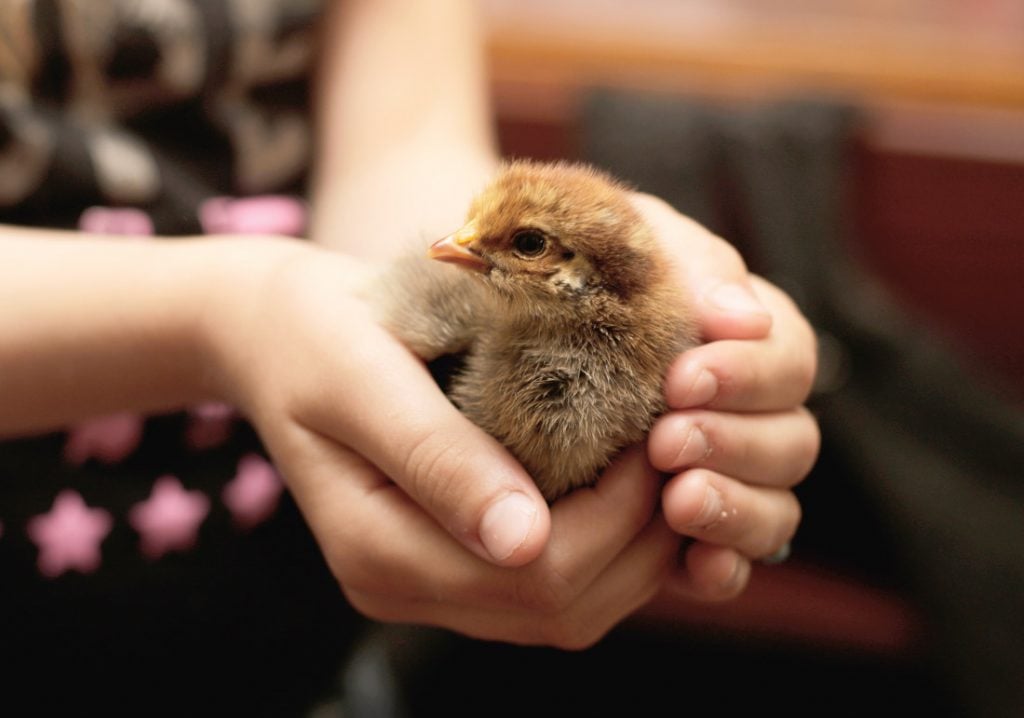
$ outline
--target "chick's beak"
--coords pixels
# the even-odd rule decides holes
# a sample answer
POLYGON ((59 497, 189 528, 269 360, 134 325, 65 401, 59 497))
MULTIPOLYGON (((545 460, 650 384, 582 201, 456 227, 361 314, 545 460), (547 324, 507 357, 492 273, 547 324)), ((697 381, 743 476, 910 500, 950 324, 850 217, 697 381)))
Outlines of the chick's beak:
POLYGON ((454 233, 436 242, 428 248, 427 256, 432 259, 459 265, 473 270, 483 272, 491 266, 472 248, 479 236, 475 226, 471 223, 454 233))

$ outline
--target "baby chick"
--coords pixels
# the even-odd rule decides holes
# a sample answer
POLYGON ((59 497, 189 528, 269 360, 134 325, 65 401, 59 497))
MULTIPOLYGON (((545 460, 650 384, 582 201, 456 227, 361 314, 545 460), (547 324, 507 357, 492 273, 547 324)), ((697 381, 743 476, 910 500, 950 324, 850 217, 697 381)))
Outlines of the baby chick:
POLYGON ((544 496, 551 501, 574 488, 592 483, 618 450, 643 439, 656 416, 665 409, 661 381, 672 357, 697 343, 696 328, 649 227, 629 201, 626 188, 590 166, 517 161, 504 165, 492 182, 472 201, 464 227, 429 247, 428 258, 410 258, 390 268, 382 304, 384 324, 425 361, 453 353, 465 353, 464 365, 452 380, 449 396, 465 415, 504 444, 529 471, 544 496))

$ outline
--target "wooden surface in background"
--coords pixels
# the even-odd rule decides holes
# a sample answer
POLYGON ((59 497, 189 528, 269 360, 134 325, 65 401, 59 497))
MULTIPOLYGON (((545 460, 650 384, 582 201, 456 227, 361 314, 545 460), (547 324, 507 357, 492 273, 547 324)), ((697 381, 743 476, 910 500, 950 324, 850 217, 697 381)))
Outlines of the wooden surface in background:
POLYGON ((992 0, 982 3, 959 0, 887 0, 883 1, 845 0, 820 4, 787 0, 637 0, 631 2, 591 0, 491 0, 485 3, 491 39, 492 76, 499 82, 570 88, 596 84, 746 96, 816 87, 873 100, 917 100, 949 104, 1024 109, 1024 7, 1016 0, 992 0))

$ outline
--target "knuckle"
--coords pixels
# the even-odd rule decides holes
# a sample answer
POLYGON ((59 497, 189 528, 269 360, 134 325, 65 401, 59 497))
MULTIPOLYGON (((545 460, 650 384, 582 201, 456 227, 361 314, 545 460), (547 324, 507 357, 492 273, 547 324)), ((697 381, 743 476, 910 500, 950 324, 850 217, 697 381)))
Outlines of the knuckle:
POLYGON ((708 369, 714 377, 717 386, 712 405, 733 399, 741 388, 749 385, 755 369, 750 362, 739 363, 734 355, 730 354, 712 345, 716 351, 710 355, 708 369))
POLYGON ((340 538, 322 543, 325 560, 332 575, 344 592, 354 592, 364 596, 376 596, 394 598, 410 595, 414 587, 421 586, 422 579, 394 542, 365 534, 358 538, 340 538))
POLYGON ((543 642, 550 646, 569 651, 580 651, 590 648, 602 638, 605 632, 604 630, 597 630, 587 622, 571 614, 566 613, 549 619, 543 623, 542 632, 543 642))
POLYGON ((816 420, 807 409, 801 409, 808 422, 807 430, 803 434, 803 440, 800 449, 800 469, 797 479, 801 480, 809 474, 818 459, 821 447, 821 430, 816 420))
MULTIPOLYGON (((712 469, 721 466, 723 462, 738 466, 749 466, 758 460, 758 447, 742 430, 742 425, 737 430, 737 425, 721 414, 711 412, 702 418, 699 425, 705 439, 705 450, 701 460, 696 466, 712 469)), ((712 481, 712 473, 705 474, 710 484, 712 481)))
POLYGON ((541 577, 532 573, 524 574, 525 578, 516 584, 516 595, 518 603, 524 608, 532 612, 547 616, 557 616, 564 612, 576 597, 576 592, 569 580, 555 570, 547 570, 541 577))
POLYGON ((785 535, 785 541, 780 542, 780 546, 787 541, 791 540, 795 535, 802 520, 802 506, 795 496, 790 493, 790 502, 791 508, 789 518, 789 525, 785 535))
POLYGON ((792 540, 796 533, 802 518, 802 510, 800 504, 792 494, 788 492, 786 500, 786 507, 783 517, 778 523, 759 555, 764 556, 769 556, 780 550, 784 545, 792 540))
POLYGON ((811 350, 801 353, 800 360, 796 363, 795 374, 795 381, 801 389, 801 396, 803 400, 809 395, 815 382, 818 369, 818 351, 813 347, 811 350))
POLYGON ((380 571, 380 565, 372 560, 369 555, 359 552, 354 555, 340 556, 330 551, 326 558, 331 573, 344 591, 353 591, 363 595, 380 595, 386 593, 388 588, 383 578, 384 572, 380 571))
POLYGON ((342 592, 346 600, 352 608, 362 615, 373 620, 385 622, 392 622, 402 620, 400 616, 384 602, 380 601, 375 594, 371 594, 356 590, 344 584, 340 584, 342 592))
POLYGON ((735 358, 729 361, 723 361, 721 367, 717 373, 719 388, 719 396, 723 398, 744 401, 747 396, 756 393, 758 389, 768 385, 765 376, 766 370, 760 361, 743 361, 738 364, 735 358))
POLYGON ((456 478, 466 459, 465 451, 460 444, 437 430, 428 430, 414 441, 406 453, 403 468, 406 483, 404 488, 420 502, 426 505, 433 506, 446 504, 455 490, 456 478))
POLYGON ((719 588, 718 594, 714 596, 714 600, 723 601, 729 601, 734 599, 741 595, 746 589, 749 583, 751 574, 749 562, 745 562, 744 568, 740 569, 737 576, 719 588))
POLYGON ((748 520, 737 523, 734 527, 735 532, 727 542, 748 556, 759 558, 772 555, 792 539, 796 532, 801 518, 800 504, 790 490, 771 490, 775 497, 759 508, 750 512, 748 520))
POLYGON ((722 239, 715 237, 719 240, 713 243, 713 250, 716 254, 716 260, 724 266, 729 266, 738 274, 745 274, 747 270, 745 261, 741 253, 730 243, 722 239))
POLYGON ((818 372, 819 358, 819 350, 817 336, 813 328, 804 317, 799 315, 794 340, 788 343, 789 349, 786 353, 789 369, 787 376, 791 385, 798 394, 798 403, 804 401, 810 394, 814 386, 818 372))

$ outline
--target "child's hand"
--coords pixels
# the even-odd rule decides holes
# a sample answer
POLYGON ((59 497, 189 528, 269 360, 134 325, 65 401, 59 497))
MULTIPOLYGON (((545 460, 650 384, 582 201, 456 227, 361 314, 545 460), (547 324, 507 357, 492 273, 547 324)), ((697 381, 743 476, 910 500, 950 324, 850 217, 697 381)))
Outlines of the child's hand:
POLYGON ((654 425, 648 443, 649 458, 657 469, 675 474, 663 490, 662 507, 666 521, 679 533, 698 539, 686 552, 686 570, 678 575, 677 586, 693 596, 712 599, 733 597, 745 588, 752 559, 767 557, 784 548, 799 524, 800 508, 791 489, 807 474, 818 454, 820 438, 816 421, 802 405, 808 396, 817 367, 814 332, 791 300, 774 285, 749 274, 741 258, 726 242, 654 197, 639 195, 636 202, 657 231, 674 260, 681 282, 690 290, 706 343, 682 354, 670 368, 664 386, 670 411, 654 425))
POLYGON ((792 303, 768 283, 747 276, 741 261, 716 238, 657 204, 645 210, 692 263, 686 282, 703 306, 702 327, 710 343, 682 355, 667 377, 666 394, 674 410, 657 423, 646 452, 656 468, 677 473, 662 493, 663 518, 655 515, 659 478, 641 454, 629 453, 608 470, 594 489, 577 491, 548 509, 523 469, 497 442, 468 421, 445 398, 421 363, 377 324, 358 292, 369 275, 364 266, 342 255, 284 243, 266 247, 237 243, 237 257, 206 321, 220 384, 256 425, 304 513, 347 597, 363 612, 378 619, 435 624, 483 638, 567 646, 589 645, 656 592, 671 575, 692 595, 715 599, 737 595, 746 584, 750 560, 770 553, 792 536, 800 510, 789 488, 805 474, 817 449, 817 427, 800 405, 813 375, 813 336, 792 303), (763 307, 719 307, 705 288, 715 283, 748 287, 763 307), (692 526, 705 504, 693 497, 693 486, 715 488, 727 520, 692 526), (690 428, 700 427, 714 450, 690 458, 683 448, 690 428), (693 396, 695 366, 711 372, 721 385, 711 396, 693 396), (680 532, 699 539, 688 551, 685 571, 674 571, 680 532))
POLYGON ((364 268, 341 255, 295 246, 260 246, 239 239, 227 272, 231 278, 217 292, 205 326, 215 358, 217 383, 256 425, 305 515, 345 593, 355 606, 372 617, 440 625, 477 636, 520 642, 576 646, 591 643, 653 595, 673 567, 679 539, 660 518, 652 522, 659 480, 640 452, 634 452, 608 471, 597 487, 566 498, 549 510, 527 474, 503 448, 459 413, 438 388, 422 364, 376 323, 356 293, 364 268))

